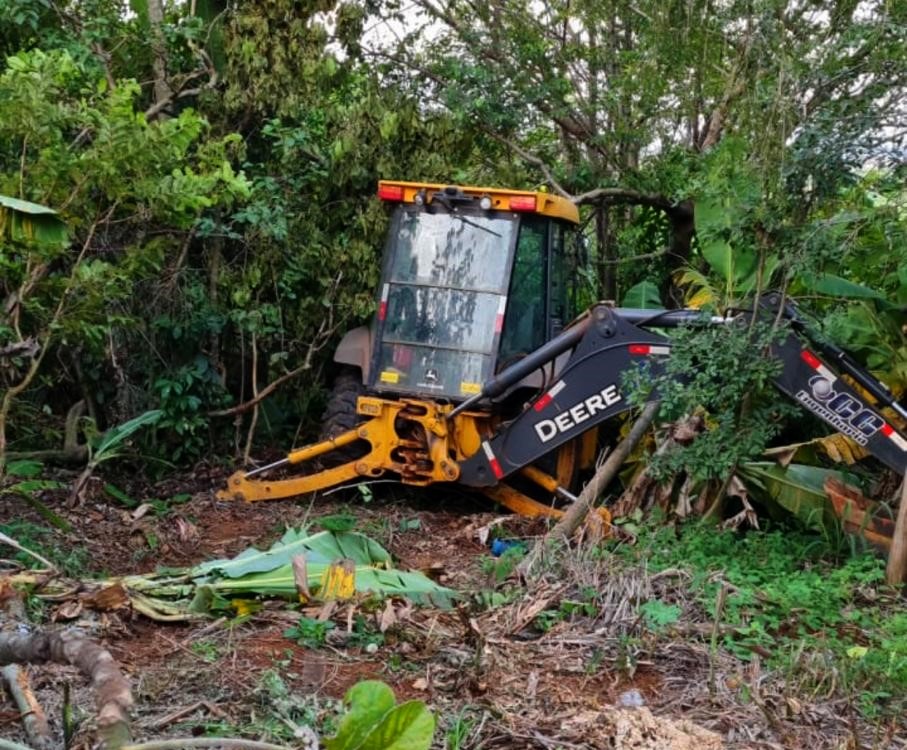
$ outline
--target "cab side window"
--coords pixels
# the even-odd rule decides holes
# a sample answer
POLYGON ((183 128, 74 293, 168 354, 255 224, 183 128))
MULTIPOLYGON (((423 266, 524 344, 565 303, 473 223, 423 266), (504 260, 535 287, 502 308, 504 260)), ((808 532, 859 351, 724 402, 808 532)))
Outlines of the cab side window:
POLYGON ((550 337, 554 337, 581 312, 585 304, 583 300, 579 299, 582 276, 580 265, 578 238, 573 230, 559 222, 552 222, 551 229, 550 256, 551 296, 549 322, 550 328, 550 337))
POLYGON ((551 337, 555 337, 572 318, 570 299, 570 271, 566 252, 564 228, 560 223, 552 222, 551 229, 551 252, 550 257, 551 279, 551 301, 549 327, 551 337))
POLYGON ((548 333, 545 319, 548 236, 546 232, 549 221, 533 216, 524 216, 521 220, 500 346, 499 368, 513 362, 516 357, 530 353, 546 342, 548 333))

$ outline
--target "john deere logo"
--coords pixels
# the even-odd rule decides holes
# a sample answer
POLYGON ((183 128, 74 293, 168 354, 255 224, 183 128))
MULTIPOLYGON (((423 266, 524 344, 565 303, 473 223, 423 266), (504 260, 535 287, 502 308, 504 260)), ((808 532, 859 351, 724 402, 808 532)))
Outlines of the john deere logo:
POLYGON ((430 368, 426 370, 424 377, 425 381, 433 384, 439 382, 439 374, 437 370, 433 368, 430 368))

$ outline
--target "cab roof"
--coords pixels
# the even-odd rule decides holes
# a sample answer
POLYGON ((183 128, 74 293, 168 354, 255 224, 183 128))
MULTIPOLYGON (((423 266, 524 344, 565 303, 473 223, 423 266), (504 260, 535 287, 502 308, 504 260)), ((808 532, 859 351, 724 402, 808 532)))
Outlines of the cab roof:
POLYGON ((485 187, 447 185, 432 183, 381 180, 378 184, 378 195, 382 200, 409 203, 430 203, 435 193, 443 193, 450 196, 467 196, 480 200, 486 196, 490 202, 489 210, 517 211, 536 214, 568 221, 574 224, 579 224, 579 214, 576 205, 565 198, 544 192, 485 187))

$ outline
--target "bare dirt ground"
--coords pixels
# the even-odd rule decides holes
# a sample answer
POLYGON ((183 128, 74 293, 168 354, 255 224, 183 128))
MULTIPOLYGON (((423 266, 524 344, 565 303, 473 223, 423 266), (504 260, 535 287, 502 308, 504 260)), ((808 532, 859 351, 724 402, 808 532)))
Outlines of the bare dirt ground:
MULTIPOLYGON (((73 528, 54 542, 87 551, 87 573, 116 575, 234 555, 250 546, 267 547, 286 527, 315 524, 320 516, 352 511, 358 519, 356 529, 373 537, 391 551, 401 569, 419 569, 465 595, 454 611, 414 609, 373 644, 351 632, 354 614, 370 625, 379 614, 341 608, 325 645, 308 649, 283 635, 300 617, 281 602, 272 602, 249 618, 188 625, 155 623, 125 609, 110 613, 80 612, 69 620, 62 603, 46 602, 40 615, 46 621, 85 628, 112 652, 132 681, 136 704, 132 729, 137 739, 196 736, 240 736, 294 745, 293 728, 308 723, 327 731, 346 690, 360 679, 383 679, 401 700, 423 698, 440 718, 434 746, 440 748, 840 748, 906 748, 907 727, 890 725, 866 726, 840 698, 791 694, 780 676, 710 648, 708 625, 682 620, 670 635, 646 633, 634 608, 652 593, 682 600, 682 576, 650 575, 643 569, 616 568, 605 556, 578 556, 575 567, 524 586, 500 587, 493 578, 494 561, 476 532, 500 516, 483 500, 431 491, 411 493, 392 487, 369 505, 350 493, 309 500, 247 505, 215 502, 212 491, 223 481, 222 471, 199 469, 192 475, 145 488, 129 487, 137 501, 191 492, 192 499, 163 514, 147 513, 138 519, 95 487, 80 507, 67 508, 60 498, 47 501, 73 528), (577 586, 597 591, 597 612, 539 629, 536 617, 551 604, 565 600, 577 586)), ((71 687, 73 704, 84 721, 70 748, 90 747, 92 702, 89 690, 72 669, 50 666, 29 669, 36 692, 58 732, 65 683, 71 687)), ((0 524, 15 519, 43 523, 32 507, 9 495, 0 499, 0 524)), ((0 702, 0 736, 21 740, 17 714, 9 702, 0 702)), ((511 517, 502 523, 510 536, 531 537, 545 531, 542 525, 511 517)))

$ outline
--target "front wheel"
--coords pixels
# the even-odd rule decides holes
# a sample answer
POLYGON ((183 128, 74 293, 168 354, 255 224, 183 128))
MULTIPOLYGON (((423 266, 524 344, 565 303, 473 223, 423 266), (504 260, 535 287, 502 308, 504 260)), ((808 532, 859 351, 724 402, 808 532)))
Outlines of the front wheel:
MULTIPOLYGON (((365 390, 359 368, 346 366, 340 369, 335 378, 322 419, 320 439, 324 440, 336 437, 355 428, 365 420, 357 412, 357 403, 359 396, 364 394, 365 390)), ((358 441, 339 448, 323 456, 322 463, 328 466, 339 465, 362 457, 368 453, 368 447, 366 443, 358 441)))

